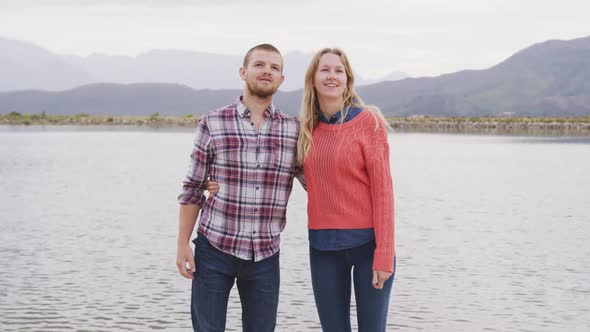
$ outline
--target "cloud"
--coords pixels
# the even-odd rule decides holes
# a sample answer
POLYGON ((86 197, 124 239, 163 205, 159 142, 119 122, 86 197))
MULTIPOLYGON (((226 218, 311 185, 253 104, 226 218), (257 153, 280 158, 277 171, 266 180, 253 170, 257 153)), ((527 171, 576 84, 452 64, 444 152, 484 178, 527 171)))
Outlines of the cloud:
MULTIPOLYGON (((104 7, 108 7, 112 6, 121 7, 151 8, 149 7, 162 8, 189 7, 223 6, 241 4, 245 1, 235 0, 194 0, 192 1, 182 0, 102 0, 98 1, 94 0, 46 0, 42 1, 34 0, 0 0, 0 8, 11 9, 42 8, 67 7, 65 8, 104 7)), ((248 1, 249 4, 262 3, 276 3, 272 0, 258 0, 254 1, 248 1)))
POLYGON ((590 0, 568 0, 566 4, 548 0, 455 0, 450 2, 439 0, 402 0, 396 1, 368 0, 344 3, 340 0, 291 1, 261 0, 198 0, 190 1, 168 0, 40 0, 0 1, 0 36, 32 42, 59 53, 85 55, 96 52, 109 54, 134 55, 153 49, 186 49, 212 53, 241 54, 251 46, 261 42, 271 42, 285 52, 294 51, 312 52, 325 46, 339 46, 349 53, 359 71, 369 74, 364 76, 379 76, 396 69, 415 75, 431 75, 468 68, 485 68, 501 61, 520 49, 548 39, 568 39, 587 36, 590 32, 587 15, 590 10, 590 0))

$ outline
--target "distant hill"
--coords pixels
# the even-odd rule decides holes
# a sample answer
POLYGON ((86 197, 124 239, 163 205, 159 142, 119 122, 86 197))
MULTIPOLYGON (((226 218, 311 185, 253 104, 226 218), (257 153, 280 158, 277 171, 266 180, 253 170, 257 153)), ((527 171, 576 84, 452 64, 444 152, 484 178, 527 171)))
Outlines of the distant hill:
MULTIPOLYGON (((185 115, 189 114, 198 115, 231 103, 241 94, 243 90, 195 90, 186 86, 173 84, 151 83, 141 83, 125 85, 110 84, 95 84, 83 86, 70 90, 59 92, 36 91, 34 90, 0 93, 0 112, 5 114, 13 112, 36 114, 42 113, 63 115, 83 113, 95 115, 149 115, 157 113, 164 115, 185 115)), ((280 106, 295 105, 291 108, 287 107, 289 113, 294 114, 298 113, 298 107, 300 100, 300 92, 279 92, 276 96, 276 105, 280 106)))
MULTIPOLYGON (((532 116, 590 116, 590 37, 565 41, 554 40, 536 44, 517 53, 500 63, 486 70, 470 70, 428 78, 411 78, 359 87, 358 91, 365 101, 379 106, 386 115, 404 116, 413 115, 468 116, 497 115, 532 116)), ((201 114, 208 110, 228 104, 240 93, 241 89, 229 90, 197 90, 178 84, 94 84, 60 92, 26 91, 0 93, 0 113, 18 112, 23 113, 73 114, 77 113, 127 115, 148 115, 156 112, 165 115, 201 114)), ((288 113, 297 115, 301 99, 301 90, 290 92, 280 92, 275 99, 277 106, 288 113)))
MULTIPOLYGON (((140 54, 136 57, 95 54, 85 57, 55 54, 30 43, 0 38, 0 91, 35 90, 60 91, 94 83, 116 83, 121 84, 144 83, 168 83, 185 85, 195 89, 242 89, 243 85, 238 72, 243 60, 242 56, 218 54, 180 50, 154 50, 140 54)), ((284 72, 286 79, 281 87, 282 91, 291 91, 303 88, 304 75, 312 55, 307 53, 291 52, 284 56, 284 72)), ((407 77, 404 73, 396 72, 394 76, 389 75, 380 79, 366 81, 359 77, 359 85, 407 77)))
POLYGON ((196 89, 242 88, 238 70, 242 59, 237 56, 175 50, 153 50, 134 57, 122 56, 111 56, 99 54, 94 54, 87 57, 71 56, 61 56, 66 60, 92 75, 93 79, 85 84, 102 82, 125 84, 136 83, 172 83, 186 85, 196 89))
POLYGON ((71 64, 52 53, 32 44, 13 40, 9 40, 0 38, 0 91, 30 89, 53 90, 61 90, 85 84, 93 79, 91 75, 80 68, 71 64))
POLYGON ((573 116, 590 115, 590 37, 565 41, 553 40, 531 46, 515 54, 506 60, 486 70, 463 71, 431 78, 409 78, 394 82, 386 82, 359 88, 359 93, 367 100, 380 106, 388 115, 449 115, 468 116, 513 114, 521 116, 573 116))
POLYGON ((1 113, 8 113, 13 111, 23 113, 71 114, 84 113, 96 115, 104 114, 117 115, 148 115, 156 113, 163 115, 174 115, 201 114, 231 102, 240 94, 242 90, 195 90, 186 86, 173 84, 161 84, 141 83, 128 85, 112 84, 92 84, 61 92, 27 91, 0 93, 0 108, 7 111, 1 113))

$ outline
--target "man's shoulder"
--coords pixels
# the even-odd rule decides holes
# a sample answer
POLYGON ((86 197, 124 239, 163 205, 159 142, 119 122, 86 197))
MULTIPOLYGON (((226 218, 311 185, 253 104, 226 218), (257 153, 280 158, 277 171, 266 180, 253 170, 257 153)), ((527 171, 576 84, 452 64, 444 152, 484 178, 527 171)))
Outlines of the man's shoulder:
POLYGON ((237 111, 235 103, 233 103, 228 105, 209 111, 202 116, 206 120, 213 120, 228 117, 233 117, 237 111))
POLYGON ((288 114, 278 109, 275 109, 276 113, 277 112, 280 119, 287 122, 297 124, 295 125, 299 125, 299 121, 298 117, 291 115, 288 114))
POLYGON ((277 114, 276 118, 280 119, 282 125, 281 126, 282 130, 284 130, 297 136, 299 133, 300 127, 300 123, 298 118, 294 116, 285 113, 277 109, 276 110, 277 114))
POLYGON ((200 117, 199 122, 203 125, 207 126, 211 130, 223 126, 222 123, 225 122, 232 121, 235 117, 237 111, 235 104, 231 104, 209 111, 200 117))

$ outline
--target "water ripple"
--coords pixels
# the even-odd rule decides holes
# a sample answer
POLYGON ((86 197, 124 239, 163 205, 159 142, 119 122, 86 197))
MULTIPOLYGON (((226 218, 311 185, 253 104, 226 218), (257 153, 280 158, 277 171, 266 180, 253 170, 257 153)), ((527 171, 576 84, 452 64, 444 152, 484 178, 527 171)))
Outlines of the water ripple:
MULTIPOLYGON (((590 187, 588 143, 520 143, 509 137, 493 137, 402 134, 391 137, 393 171, 396 182, 396 244, 398 263, 386 330, 390 331, 586 331, 590 323, 590 245, 586 237, 590 233, 589 196, 583 191, 590 187)), ((190 331, 190 281, 179 276, 174 267, 177 226, 176 198, 192 138, 190 133, 51 131, 0 132, 0 223, 0 306, 2 331, 144 331, 149 330, 190 331)), ((295 184, 281 250, 282 282, 277 331, 320 331, 309 274, 305 192, 295 184)), ((227 331, 241 331, 241 305, 235 288, 229 299, 227 331)), ((354 304, 351 323, 356 327, 354 304)))

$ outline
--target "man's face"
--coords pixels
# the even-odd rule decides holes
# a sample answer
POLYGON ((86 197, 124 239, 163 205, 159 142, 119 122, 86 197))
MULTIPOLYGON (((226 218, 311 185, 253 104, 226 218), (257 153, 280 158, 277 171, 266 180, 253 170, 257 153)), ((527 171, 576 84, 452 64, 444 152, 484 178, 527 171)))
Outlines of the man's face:
POLYGON ((261 98, 265 98, 273 95, 277 90, 284 80, 284 76, 282 74, 282 58, 278 53, 261 50, 256 50, 251 53, 246 67, 240 68, 240 75, 246 83, 246 88, 250 94, 261 98))

